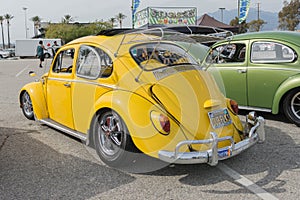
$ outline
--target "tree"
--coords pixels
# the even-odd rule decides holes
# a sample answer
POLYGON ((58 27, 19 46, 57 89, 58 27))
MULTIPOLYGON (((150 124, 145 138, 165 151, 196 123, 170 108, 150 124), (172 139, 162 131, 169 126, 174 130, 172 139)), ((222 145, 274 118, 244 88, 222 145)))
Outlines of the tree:
POLYGON ((10 31, 9 33, 10 20, 12 20, 14 16, 13 16, 9 14, 5 14, 4 17, 7 22, 7 26, 8 40, 8 48, 10 48, 10 31))
POLYGON ((62 19, 62 23, 67 24, 68 24, 73 21, 74 21, 72 16, 68 14, 66 16, 65 14, 63 18, 62 19))
POLYGON ((289 4, 288 1, 285 0, 284 2, 284 6, 280 12, 278 14, 278 20, 279 24, 278 28, 282 30, 287 30, 294 31, 298 25, 300 21, 300 1, 298 0, 291 0, 289 4))
POLYGON ((38 35, 38 31, 41 25, 41 18, 39 16, 35 16, 31 18, 31 22, 32 20, 34 24, 34 35, 37 36, 38 35))
POLYGON ((116 16, 116 18, 119 22, 120 28, 122 28, 122 22, 127 16, 121 13, 118 13, 116 16))
POLYGON ((230 25, 233 26, 237 27, 238 25, 239 29, 239 33, 245 33, 247 32, 249 27, 248 23, 245 22, 247 21, 245 21, 240 24, 239 23, 239 19, 240 18, 236 17, 230 21, 230 25))
POLYGON ((251 32, 259 32, 264 24, 266 24, 266 22, 264 20, 260 19, 256 20, 252 20, 252 21, 248 23, 249 29, 251 32))
POLYGON ((111 26, 109 22, 101 22, 95 21, 97 22, 86 24, 68 24, 64 23, 56 24, 49 24, 46 31, 46 38, 60 38, 66 43, 67 43, 77 38, 90 35, 94 35, 98 33, 102 30, 103 30, 111 28, 111 26))
POLYGON ((110 22, 112 27, 114 27, 114 23, 116 22, 116 18, 110 18, 109 21, 110 22))
POLYGON ((1 32, 2 32, 2 44, 3 50, 5 47, 4 36, 4 32, 3 25, 4 17, 2 16, 0 16, 1 32))

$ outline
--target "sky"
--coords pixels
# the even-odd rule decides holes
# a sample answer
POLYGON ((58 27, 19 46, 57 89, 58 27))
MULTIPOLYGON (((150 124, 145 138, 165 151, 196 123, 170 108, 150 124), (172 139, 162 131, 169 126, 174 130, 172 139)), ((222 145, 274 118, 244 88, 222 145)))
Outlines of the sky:
MULTIPOLYGON (((42 20, 42 21, 55 23, 60 22, 65 15, 70 15, 77 22, 93 22, 102 20, 106 21, 120 13, 127 15, 123 22, 123 27, 131 27, 131 6, 132 0, 86 0, 82 1, 76 0, 54 0, 48 1, 42 0, 0 0, 0 15, 10 14, 14 16, 10 23, 10 30, 11 44, 17 39, 25 39, 26 37, 25 21, 26 21, 28 30, 27 32, 28 38, 33 36, 33 23, 30 19, 35 16, 39 16, 42 20), (27 8, 25 13, 23 8, 27 8)), ((196 7, 198 16, 216 11, 220 8, 224 8, 227 10, 237 9, 237 5, 238 0, 140 0, 140 5, 137 11, 149 7, 196 7)), ((257 8, 258 3, 261 10, 275 12, 279 12, 283 6, 283 0, 250 0, 250 8, 257 8)), ((4 29, 5 43, 7 43, 7 26, 5 21, 4 23, 4 29)))

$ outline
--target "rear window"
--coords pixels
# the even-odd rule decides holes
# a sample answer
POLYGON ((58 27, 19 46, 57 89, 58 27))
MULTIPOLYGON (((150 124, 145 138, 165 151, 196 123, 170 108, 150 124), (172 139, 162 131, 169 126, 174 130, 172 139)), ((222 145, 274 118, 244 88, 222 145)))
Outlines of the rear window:
POLYGON ((111 74, 113 69, 112 66, 112 59, 101 49, 97 47, 86 45, 82 45, 80 48, 78 55, 77 64, 77 76, 91 79, 95 79, 99 77, 109 77, 111 74))
POLYGON ((139 66, 145 70, 154 70, 159 68, 177 65, 184 64, 189 64, 196 65, 197 63, 187 51, 176 45, 167 43, 146 43, 148 44, 143 44, 135 46, 131 48, 130 52, 132 56, 139 66))

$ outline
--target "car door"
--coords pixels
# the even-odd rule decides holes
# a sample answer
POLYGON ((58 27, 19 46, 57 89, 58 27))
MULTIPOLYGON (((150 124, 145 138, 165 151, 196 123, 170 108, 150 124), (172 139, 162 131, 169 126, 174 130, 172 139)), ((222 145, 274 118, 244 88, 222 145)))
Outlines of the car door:
POLYGON ((262 39, 258 40, 253 40, 250 47, 251 49, 251 53, 249 61, 248 74, 248 91, 249 107, 256 107, 262 109, 268 109, 265 111, 270 111, 272 107, 274 96, 279 86, 287 79, 297 73, 299 73, 294 70, 292 70, 293 64, 297 56, 291 46, 288 46, 288 44, 283 44, 277 41, 271 40, 262 39))
POLYGON ((206 59, 206 64, 211 66, 207 70, 212 73, 219 87, 226 97, 236 100, 239 104, 245 106, 248 104, 247 93, 247 62, 248 58, 247 47, 247 42, 232 42, 226 43, 219 44, 213 47, 206 59))
POLYGON ((75 49, 71 48, 67 48, 60 50, 53 62, 52 68, 49 72, 49 76, 47 82, 47 100, 48 106, 49 118, 69 128, 74 129, 73 117, 72 110, 72 100, 71 96, 74 73, 72 69, 74 65, 74 55, 75 49))
POLYGON ((73 91, 72 93, 73 103, 73 109, 74 125, 76 130, 82 133, 87 133, 90 125, 91 119, 95 111, 95 104, 98 99, 105 93, 113 89, 113 79, 111 76, 113 68, 112 67, 112 60, 110 56, 103 50, 97 47, 90 45, 81 45, 78 52, 76 67, 76 72, 73 91))

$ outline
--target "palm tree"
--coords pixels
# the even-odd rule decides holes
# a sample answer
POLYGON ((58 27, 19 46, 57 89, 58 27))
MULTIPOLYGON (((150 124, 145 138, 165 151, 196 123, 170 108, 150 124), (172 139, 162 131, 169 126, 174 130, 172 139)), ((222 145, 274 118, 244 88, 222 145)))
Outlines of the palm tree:
POLYGON ((34 24, 34 36, 37 36, 38 35, 38 31, 41 25, 41 18, 39 16, 35 16, 31 18, 31 22, 32 20, 34 24))
POLYGON ((2 16, 0 16, 0 20, 2 35, 2 48, 4 49, 5 48, 4 37, 4 32, 3 25, 4 17, 2 16))
POLYGON ((116 23, 116 18, 110 18, 109 21, 111 23, 112 29, 114 26, 115 21, 116 23))
POLYGON ((118 13, 117 17, 116 15, 116 19, 119 21, 120 27, 121 28, 122 28, 122 24, 123 18, 124 20, 127 16, 121 13, 118 13))
POLYGON ((8 38, 8 48, 10 48, 10 31, 9 33, 10 20, 13 19, 14 16, 13 16, 9 14, 5 14, 4 17, 7 22, 7 26, 8 38))
POLYGON ((65 14, 62 20, 62 23, 67 24, 73 21, 73 17, 71 15, 67 14, 66 16, 65 14))

